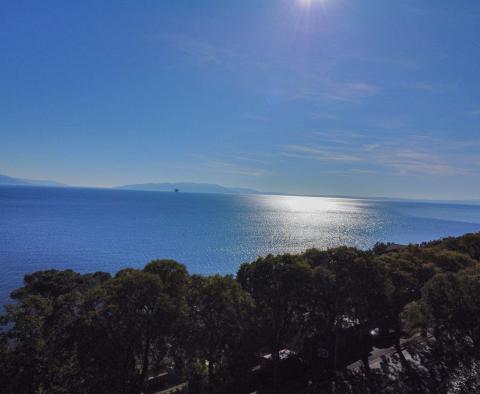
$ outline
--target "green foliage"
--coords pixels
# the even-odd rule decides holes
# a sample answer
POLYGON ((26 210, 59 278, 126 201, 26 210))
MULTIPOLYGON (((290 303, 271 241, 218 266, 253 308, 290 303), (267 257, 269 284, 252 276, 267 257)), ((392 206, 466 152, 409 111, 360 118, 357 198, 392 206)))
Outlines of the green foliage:
POLYGON ((176 298, 183 297, 189 280, 188 272, 185 266, 173 260, 154 260, 145 266, 144 271, 145 272, 156 275, 161 279, 165 290, 171 297, 176 298))
POLYGON ((442 250, 448 250, 460 252, 466 254, 475 260, 480 260, 480 233, 470 233, 459 237, 450 237, 439 240, 433 241, 424 245, 442 250))
POLYGON ((106 273, 82 274, 71 271, 41 271, 25 276, 24 285, 10 294, 15 303, 6 306, 0 321, 0 385, 2 393, 145 393, 150 391, 149 378, 167 369, 189 382, 188 391, 192 393, 248 393, 259 387, 261 392, 292 392, 399 393, 427 393, 468 392, 467 387, 479 387, 477 375, 480 363, 480 234, 467 234, 461 237, 444 239, 391 252, 387 250, 388 244, 377 244, 372 252, 342 247, 322 251, 311 249, 300 255, 269 255, 240 267, 236 276, 190 276, 184 265, 171 260, 154 260, 142 270, 124 268, 113 277, 106 273), (372 345, 369 331, 376 326, 388 333, 394 331, 394 343, 399 352, 379 370, 342 371, 343 366, 360 358, 366 361, 372 345), (303 375, 285 382, 278 353, 283 348, 294 349, 302 360, 303 375), (268 384, 260 382, 252 370, 263 353, 271 353, 273 366, 268 384), (413 362, 402 356, 400 337, 415 335, 407 346, 413 362))
POLYGON ((206 277, 196 275, 191 278, 190 286, 187 294, 189 338, 190 340, 188 358, 194 366, 197 360, 206 361, 208 376, 207 381, 212 385, 224 387, 234 383, 228 381, 227 376, 234 378, 240 371, 241 375, 235 382, 236 386, 241 383, 252 361, 248 357, 248 344, 245 340, 250 328, 250 319, 253 309, 253 303, 251 298, 231 276, 224 277, 217 275, 206 277))
POLYGON ((263 350, 270 352, 275 352, 286 346, 291 345, 296 336, 300 333, 305 325, 305 319, 309 290, 309 284, 311 276, 311 268, 300 256, 286 255, 277 256, 270 255, 264 258, 260 258, 250 264, 243 264, 238 271, 237 279, 244 289, 250 293, 255 303, 255 335, 260 344, 263 344, 263 350))
POLYGON ((436 336, 447 336, 469 343, 475 348, 480 348, 480 265, 478 265, 459 272, 455 274, 451 273, 441 274, 437 275, 425 285, 421 299, 422 311, 428 327, 432 327, 436 332, 436 336))

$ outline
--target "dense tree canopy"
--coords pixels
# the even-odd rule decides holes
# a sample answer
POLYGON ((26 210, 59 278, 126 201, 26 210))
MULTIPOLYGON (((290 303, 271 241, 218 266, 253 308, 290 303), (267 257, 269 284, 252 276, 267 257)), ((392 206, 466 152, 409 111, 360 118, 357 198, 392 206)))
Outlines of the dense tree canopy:
POLYGON ((389 244, 379 244, 367 251, 344 247, 325 250, 310 249, 299 255, 270 255, 242 265, 235 276, 213 276, 190 275, 185 266, 172 260, 154 260, 142 270, 127 268, 112 276, 108 273, 80 274, 70 271, 41 271, 25 276, 23 286, 11 293, 12 303, 6 306, 0 321, 0 392, 12 393, 147 393, 168 385, 165 376, 174 376, 177 383, 188 382, 182 391, 191 393, 308 392, 372 392, 426 393, 469 392, 467 387, 480 387, 480 234, 467 234, 404 248, 389 248, 389 244), (397 352, 383 362, 382 369, 370 370, 368 357, 373 347, 396 347, 397 352), (357 360, 363 360, 364 369, 346 368, 357 360))

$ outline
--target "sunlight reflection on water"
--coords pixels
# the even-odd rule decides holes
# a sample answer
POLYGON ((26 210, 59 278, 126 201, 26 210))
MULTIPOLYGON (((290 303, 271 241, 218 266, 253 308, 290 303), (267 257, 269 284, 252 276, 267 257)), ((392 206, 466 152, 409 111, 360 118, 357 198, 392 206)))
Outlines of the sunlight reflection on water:
POLYGON ((371 245, 371 236, 379 229, 379 225, 385 220, 385 215, 378 211, 371 209, 371 204, 362 200, 330 198, 289 196, 261 196, 255 201, 262 206, 264 223, 260 225, 277 238, 275 243, 285 245, 282 251, 296 252, 313 247, 329 247, 341 244, 346 244, 362 247, 367 247, 371 245))
POLYGON ((0 298, 4 299, 8 291, 19 285, 25 273, 48 268, 71 268, 81 272, 103 271, 114 272, 126 266, 143 267, 148 261, 158 258, 173 258, 186 264, 191 273, 235 273, 239 264, 269 253, 300 252, 310 247, 324 248, 345 245, 367 248, 373 246, 377 241, 418 242, 480 229, 480 206, 383 201, 318 197, 169 193, 84 189, 0 188, 0 298))

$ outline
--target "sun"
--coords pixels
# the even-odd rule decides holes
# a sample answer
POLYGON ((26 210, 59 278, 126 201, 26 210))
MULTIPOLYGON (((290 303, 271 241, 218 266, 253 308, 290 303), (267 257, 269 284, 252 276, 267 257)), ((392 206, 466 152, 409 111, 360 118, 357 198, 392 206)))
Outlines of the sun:
POLYGON ((319 3, 323 4, 326 0, 297 0, 298 3, 302 6, 307 8, 311 6, 315 3, 319 3))

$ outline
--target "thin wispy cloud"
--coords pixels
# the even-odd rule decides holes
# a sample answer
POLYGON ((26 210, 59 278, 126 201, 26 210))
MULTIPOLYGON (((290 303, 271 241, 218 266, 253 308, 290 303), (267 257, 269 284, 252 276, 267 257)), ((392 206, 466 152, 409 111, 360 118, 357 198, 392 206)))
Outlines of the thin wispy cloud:
POLYGON ((309 133, 308 136, 312 138, 321 140, 323 144, 336 145, 343 145, 348 146, 361 144, 364 140, 365 136, 360 132, 353 131, 347 130, 330 130, 326 131, 314 131, 309 133))
MULTIPOLYGON (((195 154, 191 154, 190 157, 193 161, 196 169, 202 169, 211 172, 222 173, 255 177, 260 177, 269 174, 266 170, 259 168, 243 165, 237 162, 228 160, 221 158, 214 158, 203 155, 195 154)), ((246 158, 236 158, 240 161, 245 161, 246 158)))
POLYGON ((312 160, 323 161, 333 161, 352 162, 363 161, 362 158, 357 156, 329 148, 320 147, 309 145, 283 145, 284 150, 282 153, 283 155, 291 157, 298 157, 312 160))
POLYGON ((468 112, 468 115, 475 116, 480 116, 480 108, 476 109, 475 109, 468 112))
POLYGON ((403 86, 407 89, 411 90, 428 92, 433 93, 441 93, 445 91, 449 86, 442 84, 423 81, 415 81, 417 82, 405 83, 403 86))
POLYGON ((378 54, 366 53, 360 52, 350 49, 349 53, 341 54, 336 55, 342 57, 348 61, 355 61, 366 64, 368 67, 368 64, 375 64, 380 65, 386 67, 395 67, 410 70, 420 69, 421 63, 419 59, 415 57, 391 53, 387 56, 382 56, 378 54))
POLYGON ((426 135, 416 135, 406 136, 402 139, 395 138, 391 139, 385 138, 376 142, 362 141, 362 133, 351 138, 338 140, 338 133, 319 132, 318 135, 322 136, 323 145, 313 144, 292 144, 280 146, 280 155, 284 157, 328 163, 342 163, 342 166, 354 163, 358 163, 365 168, 353 167, 349 169, 342 168, 338 170, 328 169, 333 171, 347 172, 351 174, 366 175, 376 173, 381 167, 386 174, 401 176, 433 176, 437 177, 454 176, 468 176, 480 172, 480 163, 475 155, 465 155, 465 145, 472 141, 446 141, 426 135))
POLYGON ((311 82, 308 87, 293 87, 289 90, 283 91, 282 90, 272 91, 272 94, 277 95, 281 94, 285 95, 288 100, 299 100, 319 102, 325 101, 349 103, 357 103, 363 100, 376 95, 382 91, 381 87, 364 81, 344 82, 333 81, 330 79, 324 79, 318 78, 311 82))
POLYGON ((341 176, 362 175, 373 175, 378 174, 378 172, 374 170, 367 169, 353 168, 348 168, 350 169, 340 170, 330 170, 320 169, 319 172, 323 174, 337 175, 341 176))
POLYGON ((372 96, 378 94, 382 90, 380 87, 366 82, 358 81, 356 82, 331 82, 326 85, 327 89, 323 96, 334 100, 345 101, 355 101, 372 96))
POLYGON ((459 141, 449 141, 444 138, 436 138, 426 135, 406 135, 403 139, 398 137, 391 140, 382 141, 380 147, 370 154, 371 159, 374 164, 384 166, 393 170, 395 175, 427 175, 443 177, 448 176, 467 176, 471 175, 477 171, 475 167, 465 156, 464 149, 459 145, 457 145, 459 141))
POLYGON ((247 163, 255 165, 260 165, 264 166, 269 164, 268 156, 269 157, 273 156, 271 155, 269 156, 260 152, 254 153, 246 152, 244 153, 233 153, 229 155, 229 158, 236 161, 240 163, 247 163))
POLYGON ((245 119, 254 121, 267 122, 271 120, 268 116, 259 115, 253 114, 244 114, 243 117, 245 119))
POLYGON ((312 113, 312 118, 315 119, 320 119, 337 120, 338 118, 338 116, 334 114, 325 112, 316 112, 312 113))
POLYGON ((384 117, 376 118, 372 123, 372 125, 378 128, 390 130, 397 130, 406 128, 410 120, 405 116, 394 116, 390 115, 384 117))
POLYGON ((270 96, 275 100, 290 101, 300 100, 317 102, 328 101, 348 103, 357 103, 365 99, 379 94, 383 89, 379 86, 368 81, 360 80, 345 81, 337 80, 321 71, 312 72, 305 64, 288 57, 265 58, 265 54, 257 53, 253 54, 247 51, 237 51, 231 48, 226 49, 219 45, 182 35, 163 37, 161 38, 175 48, 190 57, 193 63, 200 66, 217 65, 238 73, 252 82, 252 87, 260 93, 270 96))
POLYGON ((374 144, 364 144, 363 147, 365 151, 370 152, 371 152, 380 148, 381 146, 381 145, 377 143, 378 144, 372 143, 374 144))
POLYGON ((390 167, 395 170, 395 174, 403 176, 412 175, 431 175, 440 176, 463 175, 469 174, 469 171, 445 160, 442 156, 433 153, 414 150, 402 149, 398 150, 387 150, 374 158, 378 164, 390 167))
POLYGON ((198 39, 184 35, 173 35, 169 36, 162 36, 158 39, 166 43, 188 56, 194 63, 201 66, 214 65, 225 66, 238 64, 246 59, 245 55, 230 49, 224 48, 207 41, 198 39))

